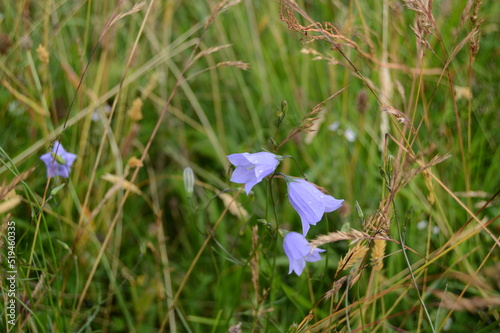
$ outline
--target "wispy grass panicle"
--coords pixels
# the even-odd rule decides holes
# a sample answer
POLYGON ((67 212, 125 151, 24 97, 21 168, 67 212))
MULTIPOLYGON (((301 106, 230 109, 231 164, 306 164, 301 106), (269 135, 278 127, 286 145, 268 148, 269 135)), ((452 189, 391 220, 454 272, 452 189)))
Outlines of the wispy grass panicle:
POLYGON ((431 34, 434 27, 434 18, 432 12, 432 1, 428 2, 423 0, 404 0, 405 6, 417 14, 417 29, 412 28, 416 34, 419 38, 421 43, 428 45, 425 39, 425 35, 431 34))
POLYGON ((474 27, 473 29, 478 32, 472 36, 470 42, 470 48, 472 56, 472 59, 478 54, 479 50, 480 38, 481 34, 479 29, 484 20, 478 18, 479 14, 479 10, 483 2, 479 0, 475 0, 473 9, 472 13, 470 17, 470 20, 474 27))
POLYGON ((335 280, 331 288, 325 293, 323 297, 327 300, 332 298, 333 297, 337 296, 336 295, 340 290, 344 284, 349 278, 351 276, 347 275, 342 277, 337 280, 335 280))
POLYGON ((329 97, 312 108, 302 119, 297 126, 295 126, 287 136, 282 140, 280 144, 277 144, 276 151, 280 149, 283 145, 293 138, 298 134, 302 132, 309 133, 316 130, 318 128, 314 128, 314 124, 320 119, 322 119, 318 115, 323 109, 325 103, 332 99, 336 97, 347 88, 342 88, 334 94, 329 97))

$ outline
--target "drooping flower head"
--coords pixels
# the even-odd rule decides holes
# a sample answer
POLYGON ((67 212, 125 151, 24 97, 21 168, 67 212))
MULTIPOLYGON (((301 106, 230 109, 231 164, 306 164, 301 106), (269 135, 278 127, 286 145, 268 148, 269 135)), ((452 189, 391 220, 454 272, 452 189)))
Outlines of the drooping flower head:
POLYGON ((317 248, 313 250, 309 245, 308 241, 301 234, 294 232, 290 232, 285 235, 283 243, 284 250, 289 260, 289 275, 293 271, 300 276, 306 264, 306 261, 315 262, 321 260, 320 253, 325 251, 325 250, 317 248))
POLYGON ((183 171, 183 177, 185 190, 189 198, 192 195, 194 188, 195 179, 193 170, 189 167, 186 167, 183 171))
POLYGON ((282 159, 282 157, 268 152, 250 153, 243 153, 233 154, 226 156, 229 160, 236 168, 233 173, 230 181, 237 183, 241 183, 245 184, 245 189, 247 194, 249 193, 253 186, 262 181, 263 178, 273 173, 279 163, 282 159))
POLYGON ((44 154, 40 158, 45 164, 47 168, 47 179, 56 176, 61 176, 67 178, 69 177, 70 168, 73 163, 77 157, 77 155, 67 152, 59 142, 55 141, 51 152, 44 154))
POLYGON ((288 195, 290 202, 301 218, 304 236, 306 235, 309 229, 310 225, 314 225, 322 219, 324 213, 333 211, 341 207, 343 200, 339 200, 322 192, 313 184, 303 179, 297 179, 289 176, 285 176, 288 186, 288 195))

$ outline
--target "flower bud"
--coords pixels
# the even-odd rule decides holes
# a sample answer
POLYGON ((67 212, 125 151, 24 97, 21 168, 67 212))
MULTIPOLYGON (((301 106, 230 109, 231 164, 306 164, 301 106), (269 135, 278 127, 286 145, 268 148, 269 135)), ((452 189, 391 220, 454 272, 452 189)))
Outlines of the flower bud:
POLYGON ((279 109, 277 115, 278 121, 278 125, 282 122, 285 117, 287 112, 288 106, 286 101, 282 101, 279 109))
POLYGON ((193 171, 190 167, 186 167, 183 172, 183 177, 185 190, 189 198, 191 196, 193 192, 195 180, 193 171))
POLYGON ((394 163, 395 159, 393 155, 389 155, 387 159, 387 170, 389 174, 390 177, 392 178, 393 173, 394 169, 394 163))
POLYGON ((360 205, 359 204, 357 200, 355 206, 357 214, 360 220, 364 223, 364 214, 362 210, 360 205))
POLYGON ((51 153, 52 159, 53 157, 55 161, 62 165, 65 165, 66 163, 66 162, 62 156, 53 152, 51 153))

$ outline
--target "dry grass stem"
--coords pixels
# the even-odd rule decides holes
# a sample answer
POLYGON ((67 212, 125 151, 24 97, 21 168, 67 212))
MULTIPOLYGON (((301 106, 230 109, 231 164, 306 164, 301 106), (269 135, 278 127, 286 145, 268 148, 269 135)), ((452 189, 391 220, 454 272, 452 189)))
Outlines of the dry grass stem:
POLYGON ((248 212, 244 209, 242 205, 235 200, 232 196, 226 193, 220 193, 219 196, 223 202, 226 208, 227 207, 229 211, 229 212, 241 220, 246 220, 249 216, 248 212))
POLYGON ((351 288, 358 282, 362 274, 360 274, 362 273, 358 271, 356 272, 358 273, 351 277, 351 278, 348 283, 348 287, 351 288))
POLYGON ((136 194, 141 194, 141 192, 139 188, 134 184, 128 181, 121 177, 107 173, 106 175, 101 176, 102 179, 112 183, 121 187, 122 189, 127 190, 136 194))
POLYGON ((143 1, 142 2, 136 3, 132 9, 126 12, 121 13, 115 16, 110 22, 107 28, 109 29, 112 26, 120 20, 127 16, 131 15, 141 10, 147 2, 143 1))
POLYGON ((240 61, 223 61, 225 62, 221 62, 217 63, 215 67, 223 67, 221 66, 229 67, 233 67, 244 70, 248 70, 250 67, 250 65, 251 64, 240 61))
POLYGON ((438 290, 432 290, 432 294, 439 299, 439 306, 449 310, 462 311, 476 312, 483 309, 493 307, 500 307, 500 296, 473 297, 469 298, 459 297, 449 292, 445 292, 438 290))
POLYGON ((147 84, 146 87, 142 89, 141 94, 141 98, 142 100, 146 100, 156 87, 158 83, 158 76, 159 76, 157 72, 154 72, 149 79, 147 84))
MULTIPOLYGON (((4 127, 0 155, 0 247, 17 274, 14 299, 18 311, 17 330, 44 330, 157 331, 198 330, 238 332, 344 332, 396 330, 422 332, 461 331, 464 321, 484 331, 500 316, 500 264, 496 263, 499 238, 498 142, 495 125, 498 96, 494 88, 499 75, 494 69, 498 7, 495 1, 464 0, 460 3, 431 0, 373 1, 267 1, 215 0, 191 6, 181 1, 119 0, 115 2, 46 1, 37 6, 9 0, 0 16, 10 29, 0 35, 0 90, 4 127), (323 253, 293 261, 292 249, 283 245, 283 230, 299 231, 303 211, 289 200, 285 176, 318 179, 317 190, 346 201, 322 220, 307 238, 306 252, 321 249, 323 253), (229 154, 266 151, 287 157, 248 196, 229 173, 229 154), (56 140, 77 157, 73 163, 62 154, 52 155, 70 175, 49 178, 41 157, 56 140)), ((239 177, 254 178, 260 168, 249 166, 239 177)), ((319 214, 317 205, 304 194, 304 204, 319 214)))
POLYGON ((7 197, 12 190, 19 184, 27 178, 35 169, 35 167, 31 167, 29 170, 25 171, 14 177, 8 185, 5 185, 5 181, 4 180, 2 186, 0 186, 0 200, 1 200, 7 197))
POLYGON ((347 276, 344 276, 335 281, 332 286, 323 296, 324 299, 329 299, 333 297, 338 292, 345 282, 349 277, 349 275, 345 275, 347 276))
MULTIPOLYGON (((363 50, 360 45, 353 40, 340 33, 336 27, 329 22, 322 23, 313 21, 297 4, 289 0, 280 0, 280 16, 281 20, 288 24, 288 28, 304 35, 304 39, 313 41, 320 40, 326 41, 333 45, 340 50, 342 46, 346 46, 355 50, 363 57, 380 67, 386 67, 390 69, 396 69, 409 74, 424 75, 440 75, 443 69, 437 68, 416 68, 409 67, 404 64, 396 63, 385 63, 381 61, 369 51, 363 50), (311 23, 308 27, 301 25, 295 16, 294 12, 298 13, 311 23)), ((419 38, 426 46, 430 46, 425 39, 424 35, 415 30, 413 31, 420 36, 419 38)), ((331 64, 342 64, 337 59, 331 64)), ((314 60, 319 60, 319 57, 314 60)), ((344 66, 349 67, 344 64, 344 66)), ((352 67, 351 69, 355 71, 352 67)))
POLYGON ((236 5, 242 1, 240 0, 222 0, 216 4, 214 9, 212 11, 210 16, 207 21, 205 25, 205 29, 207 29, 213 22, 216 17, 224 11, 235 5, 236 5))
POLYGON ((416 135, 416 131, 413 126, 409 118, 402 112, 388 105, 381 105, 380 110, 386 114, 388 114, 395 117, 397 121, 407 127, 416 135))
POLYGON ((427 170, 433 166, 439 164, 452 156, 449 154, 439 155, 435 155, 427 164, 413 155, 410 155, 410 161, 414 161, 418 163, 419 166, 401 174, 397 180, 394 180, 393 189, 394 193, 396 193, 402 188, 408 184, 413 178, 422 172, 427 170))
POLYGON ((252 227, 252 249, 250 263, 249 263, 251 274, 251 279, 254 291, 254 303, 256 306, 254 310, 254 316, 259 312, 258 308, 259 298, 259 256, 258 249, 259 243, 258 228, 257 224, 252 227))
POLYGON ((205 56, 219 51, 220 50, 233 46, 230 44, 224 44, 226 45, 221 45, 213 47, 211 47, 200 52, 193 58, 192 63, 205 56))
POLYGON ((47 111, 40 105, 34 100, 28 96, 25 95, 14 88, 8 81, 4 80, 0 81, 4 87, 20 102, 28 106, 35 112, 40 115, 44 117, 46 117, 49 115, 47 111))

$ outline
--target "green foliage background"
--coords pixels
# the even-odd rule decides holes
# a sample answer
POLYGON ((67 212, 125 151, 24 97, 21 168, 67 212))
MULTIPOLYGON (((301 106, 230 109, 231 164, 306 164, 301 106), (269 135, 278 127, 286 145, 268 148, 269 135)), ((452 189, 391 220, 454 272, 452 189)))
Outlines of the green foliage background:
MULTIPOLYGON (((432 3, 433 24, 425 48, 413 30, 424 14, 411 9, 418 1, 304 1, 297 4, 313 21, 294 11, 294 15, 308 34, 300 34, 285 22, 285 2, 269 1, 214 2, 188 1, 2 1, 0 9, 0 139, 1 155, 0 178, 21 197, 18 206, 1 212, 2 236, 8 220, 17 222, 18 306, 16 326, 6 325, 6 279, 2 279, 2 325, 11 332, 124 332, 174 331, 183 332, 224 332, 240 322, 242 332, 329 331, 492 332, 499 329, 500 290, 498 257, 500 165, 498 40, 500 7, 497 1, 443 1, 432 3), (373 234, 384 229, 377 217, 387 217, 388 243, 382 271, 373 271, 369 254, 354 270, 337 273, 339 261, 353 245, 343 241, 325 245, 324 261, 308 264, 303 276, 288 275, 288 261, 283 252, 278 228, 300 231, 300 219, 287 201, 285 181, 276 178, 257 185, 249 197, 239 191, 239 185, 229 182, 231 169, 226 154, 272 150, 295 129, 314 107, 345 87, 345 91, 323 104, 314 134, 300 133, 285 143, 276 153, 296 157, 280 164, 280 172, 300 177, 299 168, 313 181, 347 203, 340 211, 329 214, 309 233, 308 238, 350 227, 373 234), (57 137, 68 151, 78 155, 69 179, 46 179, 46 170, 39 158, 57 137), (414 132, 389 114, 389 137, 381 134, 382 111, 378 99, 386 92, 389 105, 405 114, 414 132), (321 298, 342 275, 361 272, 361 277, 348 291, 344 285, 330 300, 321 298), (327 22, 337 30, 333 43, 314 39, 314 22, 327 22), (197 180, 193 196, 186 195, 182 176, 185 167, 193 168, 197 180), (229 213, 222 196, 229 194, 248 216, 229 213), (450 157, 424 172, 415 172, 419 166, 448 153, 450 157), (129 113, 138 97, 142 103, 142 120, 133 120, 129 113), (277 127, 277 113, 283 100, 289 107, 283 122, 277 127), (120 178, 133 182, 141 193, 128 193, 120 178), (396 191, 391 180, 411 177, 407 185, 396 191), (132 157, 143 158, 143 166, 137 170, 127 164, 132 157), (365 214, 363 224, 355 210, 357 201, 365 214), (471 40, 480 41, 477 55, 471 49, 471 40), (66 182, 63 189, 51 196, 52 188, 66 182), (355 132, 355 140, 347 140, 346 131, 355 132), (259 241, 251 245, 253 226, 259 241), (40 46, 49 53, 45 63, 40 46), (401 240, 410 248, 403 254, 401 240), (389 78, 382 77, 387 65, 389 78), (336 121, 339 129, 328 129, 336 121), (257 267, 250 263, 258 255, 257 267), (388 65, 381 63, 385 52, 388 65)), ((2 194, 2 204, 12 200, 2 194)))

